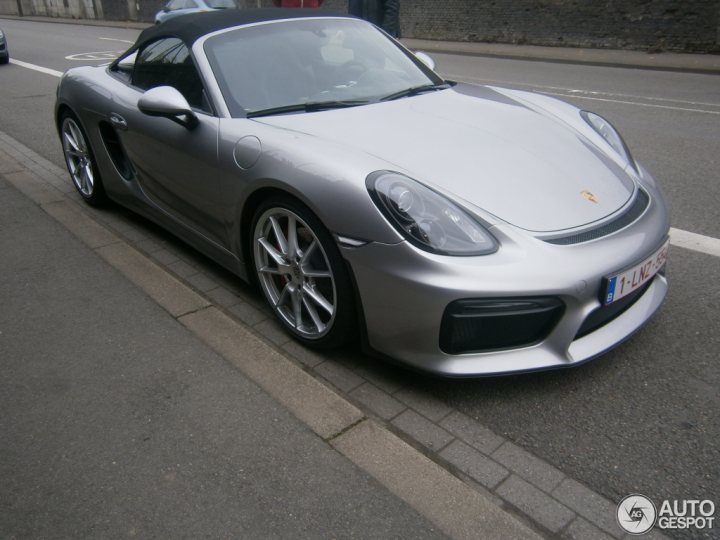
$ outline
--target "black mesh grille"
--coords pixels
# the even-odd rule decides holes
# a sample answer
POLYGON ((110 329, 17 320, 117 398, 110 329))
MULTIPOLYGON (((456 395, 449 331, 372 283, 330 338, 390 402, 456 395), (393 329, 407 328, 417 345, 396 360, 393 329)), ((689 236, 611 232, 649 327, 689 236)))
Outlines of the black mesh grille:
POLYGON ((650 198, 645 191, 640 189, 636 198, 632 205, 624 214, 613 221, 596 228, 584 232, 563 237, 554 238, 545 240, 546 242, 558 245, 569 245, 588 241, 606 236, 623 228, 631 223, 641 216, 648 206, 650 198))
POLYGON ((564 312, 565 305, 557 298, 545 297, 539 298, 477 299, 457 300, 448 305, 443 316, 440 333, 440 349, 449 354, 460 354, 521 347, 526 346, 542 341, 552 330, 564 312))

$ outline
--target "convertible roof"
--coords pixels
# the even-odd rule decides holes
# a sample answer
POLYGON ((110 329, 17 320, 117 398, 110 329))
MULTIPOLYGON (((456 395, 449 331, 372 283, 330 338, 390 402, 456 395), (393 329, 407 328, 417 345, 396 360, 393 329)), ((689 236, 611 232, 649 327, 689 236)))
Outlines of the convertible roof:
POLYGON ((263 9, 250 8, 248 9, 228 9, 184 15, 173 18, 165 22, 143 30, 131 49, 137 49, 143 44, 154 40, 160 37, 176 37, 182 40, 189 47, 199 38, 210 33, 227 28, 268 21, 299 18, 309 18, 321 16, 344 17, 354 18, 346 14, 314 9, 267 8, 263 9))

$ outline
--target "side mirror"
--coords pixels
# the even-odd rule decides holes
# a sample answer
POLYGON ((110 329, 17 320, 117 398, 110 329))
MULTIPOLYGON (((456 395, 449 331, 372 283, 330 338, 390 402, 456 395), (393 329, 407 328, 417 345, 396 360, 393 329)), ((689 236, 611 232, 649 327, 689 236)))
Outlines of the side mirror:
POLYGON ((433 59, 427 54, 421 51, 417 51, 413 54, 415 54, 416 58, 424 64, 431 70, 435 70, 435 63, 433 59))
POLYGON ((175 88, 168 86, 161 86, 147 90, 138 101, 138 107, 140 111, 150 116, 165 117, 191 130, 198 125, 198 120, 184 96, 175 88))

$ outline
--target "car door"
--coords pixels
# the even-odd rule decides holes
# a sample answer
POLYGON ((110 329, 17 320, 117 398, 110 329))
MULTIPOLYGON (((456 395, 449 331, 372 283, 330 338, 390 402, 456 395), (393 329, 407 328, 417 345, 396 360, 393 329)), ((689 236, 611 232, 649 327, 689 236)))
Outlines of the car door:
POLYGON ((219 189, 218 152, 217 147, 219 120, 213 113, 200 77, 187 47, 178 38, 164 38, 153 42, 139 51, 134 62, 129 83, 139 99, 144 91, 160 86, 173 86, 185 97, 198 118, 198 124, 191 128, 164 117, 149 116, 137 110, 137 99, 125 107, 119 99, 110 119, 119 131, 126 153, 135 170, 136 181, 149 201, 159 209, 195 232, 221 246, 226 246, 226 234, 220 215, 221 198, 219 189))

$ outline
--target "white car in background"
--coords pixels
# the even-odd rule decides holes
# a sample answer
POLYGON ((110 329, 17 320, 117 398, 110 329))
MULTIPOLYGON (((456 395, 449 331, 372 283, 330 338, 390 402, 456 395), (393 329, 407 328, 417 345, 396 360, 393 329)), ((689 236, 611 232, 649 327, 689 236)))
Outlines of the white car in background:
POLYGON ((239 7, 234 0, 169 0, 163 9, 156 14, 155 19, 155 24, 159 24, 165 21, 176 17, 182 15, 193 13, 226 9, 236 9, 239 7))

